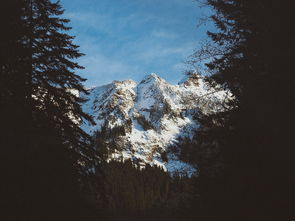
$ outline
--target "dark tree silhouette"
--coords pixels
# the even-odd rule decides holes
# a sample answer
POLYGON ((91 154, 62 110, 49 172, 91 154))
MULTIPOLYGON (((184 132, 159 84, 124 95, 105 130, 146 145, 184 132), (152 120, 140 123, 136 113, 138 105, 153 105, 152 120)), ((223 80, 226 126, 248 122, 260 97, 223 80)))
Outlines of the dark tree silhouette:
POLYGON ((96 154, 92 149, 91 138, 80 127, 81 121, 92 122, 91 117, 84 113, 81 108, 82 99, 76 93, 87 93, 82 84, 85 79, 82 78, 74 72, 82 67, 74 60, 83 55, 78 51, 78 47, 72 42, 74 38, 66 33, 70 28, 66 24, 70 21, 61 17, 63 11, 59 2, 53 3, 48 0, 13 0, 4 2, 1 7, 1 24, 4 29, 1 42, 1 116, 3 132, 1 142, 1 163, 3 191, 1 206, 5 211, 1 215, 6 220, 66 220, 85 219, 85 214, 80 216, 80 212, 87 207, 83 203, 81 192, 83 181, 93 165, 96 154))
POLYGON ((222 115, 209 116, 205 121, 208 127, 204 140, 217 144, 222 153, 226 168, 215 179, 203 177, 202 191, 209 211, 216 211, 210 218, 221 220, 270 220, 285 219, 287 215, 285 210, 291 206, 287 192, 290 181, 291 155, 292 151, 288 142, 288 120, 292 115, 289 96, 292 92, 292 86, 291 81, 294 44, 292 32, 290 28, 294 19, 294 8, 291 1, 270 1, 262 0, 258 1, 246 0, 237 1, 233 0, 209 0, 205 2, 215 10, 212 18, 218 30, 214 32, 208 32, 211 41, 200 51, 195 54, 195 60, 211 57, 211 62, 207 63, 207 67, 213 74, 212 79, 224 84, 232 90, 237 99, 237 108, 222 115), (222 122, 220 125, 215 122, 222 122))

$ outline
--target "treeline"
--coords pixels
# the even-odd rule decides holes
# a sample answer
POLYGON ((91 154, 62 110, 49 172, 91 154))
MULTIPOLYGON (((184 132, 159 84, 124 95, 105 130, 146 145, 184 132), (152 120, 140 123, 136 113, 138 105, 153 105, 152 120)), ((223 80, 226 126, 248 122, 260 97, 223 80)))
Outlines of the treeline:
POLYGON ((115 161, 100 164, 96 170, 96 174, 92 178, 92 184, 89 189, 88 194, 86 198, 90 205, 95 205, 96 210, 99 217, 104 220, 192 220, 196 217, 191 214, 196 215, 195 211, 198 200, 198 193, 196 187, 197 178, 185 176, 178 174, 170 175, 161 168, 148 166, 141 169, 129 160, 123 162, 115 161))
MULTIPOLYGON (((160 167, 147 165, 143 165, 139 160, 133 159, 120 159, 109 161, 112 154, 116 151, 123 151, 117 146, 113 146, 111 133, 115 137, 119 134, 111 132, 119 130, 113 130, 109 133, 105 127, 101 132, 97 132, 94 137, 94 145, 98 153, 101 158, 101 162, 94 168, 95 174, 90 177, 89 181, 88 197, 86 197, 98 212, 101 219, 111 220, 177 220, 184 218, 187 220, 193 220, 192 211, 197 208, 193 203, 198 201, 196 196, 198 195, 197 186, 197 177, 190 177, 188 174, 180 173, 169 174, 160 167)), ((120 129, 125 127, 117 127, 120 129)))

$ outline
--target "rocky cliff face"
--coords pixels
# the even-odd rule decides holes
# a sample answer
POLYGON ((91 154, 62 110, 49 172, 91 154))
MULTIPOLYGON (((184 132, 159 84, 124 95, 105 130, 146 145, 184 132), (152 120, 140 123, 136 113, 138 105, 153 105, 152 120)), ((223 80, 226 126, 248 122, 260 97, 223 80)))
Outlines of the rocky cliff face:
POLYGON ((199 127, 199 123, 193 119, 193 115, 200 112, 204 114, 208 114, 218 111, 222 111, 228 100, 232 99, 230 92, 223 89, 217 85, 213 86, 206 81, 205 78, 197 74, 192 74, 188 76, 177 85, 172 85, 168 83, 155 74, 149 74, 138 84, 132 80, 120 81, 115 81, 110 84, 103 86, 89 89, 90 94, 85 98, 90 99, 83 106, 84 111, 93 116, 96 123, 96 126, 82 125, 83 129, 91 134, 98 132, 104 136, 104 141, 109 150, 108 159, 111 160, 130 159, 134 162, 143 167, 147 164, 160 166, 165 170, 172 173, 177 171, 182 172, 193 173, 197 170, 190 165, 180 160, 175 153, 171 152, 168 148, 177 143, 179 138, 185 138, 190 139, 194 131, 199 127), (164 153, 166 157, 162 157, 164 153))

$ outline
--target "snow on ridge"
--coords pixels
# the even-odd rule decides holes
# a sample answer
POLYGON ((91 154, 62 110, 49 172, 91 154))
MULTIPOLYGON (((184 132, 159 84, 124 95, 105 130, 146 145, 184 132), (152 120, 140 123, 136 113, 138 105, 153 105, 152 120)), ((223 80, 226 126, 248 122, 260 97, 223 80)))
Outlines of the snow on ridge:
POLYGON ((92 134, 96 131, 100 131, 104 128, 110 131, 111 135, 113 129, 119 127, 123 127, 125 133, 117 135, 115 139, 110 137, 108 142, 112 139, 124 149, 114 151, 109 157, 111 159, 130 159, 140 161, 142 165, 148 164, 160 166, 165 170, 169 172, 185 172, 192 174, 197 171, 194 167, 180 160, 175 154, 171 153, 168 147, 178 142, 179 137, 191 138, 192 134, 199 126, 198 122, 194 121, 191 114, 191 110, 197 109, 206 114, 221 110, 218 105, 225 100, 228 92, 219 89, 214 93, 215 88, 210 87, 200 75, 191 75, 177 85, 173 85, 168 83, 157 75, 153 73, 144 77, 142 81, 138 84, 131 80, 119 81, 114 81, 110 84, 90 89, 90 94, 85 97, 89 99, 83 106, 83 110, 93 116, 97 125, 93 126, 85 125, 81 127, 88 133, 92 134), (165 162, 161 157, 162 152, 167 152, 168 162, 165 162))

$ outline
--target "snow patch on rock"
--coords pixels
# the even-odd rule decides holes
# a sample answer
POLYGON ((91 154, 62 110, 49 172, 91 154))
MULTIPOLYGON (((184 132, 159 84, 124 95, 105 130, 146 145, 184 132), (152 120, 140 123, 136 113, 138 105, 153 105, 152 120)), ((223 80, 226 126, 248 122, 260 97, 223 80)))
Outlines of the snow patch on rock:
POLYGON ((148 164, 158 166, 171 173, 178 172, 192 174, 196 173, 196 168, 180 160, 177 154, 172 153, 168 148, 178 142, 179 137, 191 139, 194 131, 199 127, 199 123, 193 119, 193 114, 199 111, 205 114, 224 110, 227 101, 233 99, 231 93, 220 86, 211 86, 202 76, 195 74, 188 76, 177 85, 171 85, 157 75, 153 73, 145 76, 139 84, 131 80, 119 81, 114 81, 110 84, 89 89, 89 95, 85 96, 88 100, 83 106, 83 110, 94 117, 96 125, 92 126, 84 124, 81 127, 91 135, 96 131, 106 130, 110 132, 106 142, 111 139, 115 141, 121 149, 114 149, 110 155, 108 160, 123 160, 130 159, 138 163, 142 166, 148 164), (124 134, 112 134, 113 129, 120 127, 124 130, 124 134), (167 153, 167 161, 163 160, 161 156, 163 153, 167 153))

